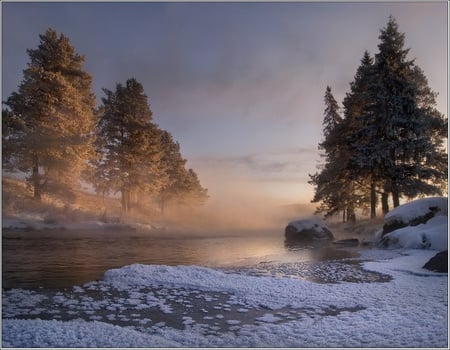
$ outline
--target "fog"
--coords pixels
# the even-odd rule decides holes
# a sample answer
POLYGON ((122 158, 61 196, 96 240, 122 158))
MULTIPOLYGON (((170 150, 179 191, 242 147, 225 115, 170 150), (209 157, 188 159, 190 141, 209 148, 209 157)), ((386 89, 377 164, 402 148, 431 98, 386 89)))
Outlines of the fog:
POLYGON ((168 206, 168 207, 163 219, 171 223, 173 227, 193 231, 209 232, 212 234, 227 231, 233 232, 254 230, 262 232, 266 230, 283 232, 288 222, 295 219, 307 218, 313 216, 315 206, 310 204, 288 204, 284 205, 273 199, 254 196, 237 196, 232 198, 228 197, 212 197, 203 205, 199 207, 184 207, 168 206))

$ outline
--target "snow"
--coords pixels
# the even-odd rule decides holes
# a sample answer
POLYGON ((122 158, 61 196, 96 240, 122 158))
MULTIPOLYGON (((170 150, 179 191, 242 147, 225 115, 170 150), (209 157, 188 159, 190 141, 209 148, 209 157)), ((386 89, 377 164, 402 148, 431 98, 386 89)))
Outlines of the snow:
POLYGON ((96 220, 88 220, 81 222, 47 222, 45 214, 29 213, 22 213, 17 217, 10 217, 2 218, 2 229, 21 229, 44 230, 53 230, 51 229, 67 230, 71 232, 80 231, 87 231, 94 232, 98 229, 98 232, 105 231, 125 230, 142 231, 142 232, 156 230, 162 230, 166 229, 165 227, 156 223, 154 224, 132 223, 106 223, 96 220))
POLYGON ((324 230, 323 230, 326 226, 323 222, 323 221, 316 219, 304 219, 302 220, 295 220, 288 223, 288 226, 292 226, 293 227, 299 232, 300 232, 304 230, 309 230, 313 229, 318 232, 324 232, 324 230))
MULTIPOLYGON (((362 250, 358 262, 366 271, 392 276, 384 281, 368 282, 363 279, 354 281, 341 280, 334 283, 318 283, 294 277, 293 271, 297 264, 278 264, 275 276, 258 276, 243 272, 234 272, 197 266, 174 266, 134 264, 107 271, 102 280, 54 293, 51 297, 39 290, 31 291, 16 289, 3 292, 2 347, 231 347, 393 347, 448 348, 448 275, 421 268, 428 260, 447 245, 447 216, 436 216, 425 224, 399 229, 388 234, 397 239, 399 248, 386 250, 377 248, 362 250), (39 314, 46 306, 52 319, 31 318, 32 312, 39 314)), ((421 202, 397 208, 391 216, 398 218, 414 218, 436 200, 430 199, 427 203, 421 202)), ((441 200, 437 200, 441 209, 445 206, 441 200)))
POLYGON ((432 249, 442 251, 448 249, 448 199, 445 197, 431 197, 413 201, 400 206, 394 209, 387 214, 384 221, 386 225, 396 222, 408 223, 426 215, 431 212, 431 208, 438 208, 435 211, 435 216, 431 218, 425 223, 414 226, 407 226, 386 234, 383 238, 388 243, 389 247, 402 248, 407 248, 432 249))
MULTIPOLYGON (((432 250, 400 250, 387 252, 375 249, 366 251, 371 260, 379 256, 380 260, 364 262, 364 268, 393 276, 393 281, 382 283, 352 283, 320 284, 293 278, 260 277, 231 273, 195 266, 156 266, 132 265, 108 271, 102 281, 83 286, 85 290, 98 290, 119 287, 119 291, 128 291, 128 296, 115 300, 119 305, 130 312, 128 316, 106 317, 103 322, 99 322, 100 317, 92 316, 89 322, 78 319, 68 321, 3 318, 3 347, 228 347, 446 347, 448 340, 447 334, 448 282, 447 274, 434 273, 420 268, 436 252, 432 250), (218 303, 212 295, 218 291, 231 295, 228 302, 221 305, 220 313, 204 314, 200 322, 190 315, 180 315, 180 322, 185 329, 177 329, 160 323, 156 325, 148 318, 136 321, 141 327, 121 327, 107 323, 116 320, 125 321, 137 313, 137 300, 156 305, 165 305, 170 296, 169 286, 178 292, 174 297, 183 299, 194 295, 207 303, 218 303), (230 315, 227 311, 234 305, 239 310, 263 310, 251 325, 236 318, 239 312, 230 315), (160 297, 136 291, 139 288, 160 285, 164 284, 160 297), (203 322, 222 321, 230 327, 218 336, 210 333, 221 329, 216 325, 208 328, 203 322)), ((30 307, 42 300, 38 292, 15 290, 7 294, 3 301, 7 307, 7 316, 12 317, 14 313, 9 306, 11 299, 28 301, 30 307)), ((92 310, 107 310, 104 305, 84 297, 85 305, 92 310)), ((59 295, 59 302, 76 306, 75 300, 59 295)), ((205 311, 215 311, 205 306, 205 311)), ((81 288, 76 288, 77 296, 81 288)))
POLYGON ((414 219, 425 215, 431 211, 430 208, 434 207, 438 209, 437 215, 443 215, 447 216, 448 210, 448 197, 430 197, 412 201, 395 208, 387 213, 384 219, 385 223, 389 225, 390 224, 396 222, 400 222, 407 223, 414 219))
POLYGON ((441 251, 447 250, 448 244, 448 218, 445 216, 436 216, 425 223, 415 226, 410 226, 396 230, 384 236, 389 239, 389 247, 406 248, 428 248, 441 251))

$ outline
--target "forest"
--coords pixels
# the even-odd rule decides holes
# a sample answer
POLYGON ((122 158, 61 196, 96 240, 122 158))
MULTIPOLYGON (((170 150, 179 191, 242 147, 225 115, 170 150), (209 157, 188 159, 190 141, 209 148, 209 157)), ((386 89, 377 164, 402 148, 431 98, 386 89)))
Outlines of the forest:
POLYGON ((399 206, 402 198, 410 199, 423 196, 447 194, 448 165, 446 147, 448 119, 436 109, 436 93, 430 89, 423 71, 416 65, 415 60, 408 58, 409 49, 404 47, 406 34, 399 32, 397 21, 391 16, 386 27, 380 30, 378 52, 373 56, 365 50, 350 87, 343 100, 341 109, 332 93, 331 87, 327 86, 324 97, 325 107, 323 122, 323 140, 319 145, 323 161, 315 173, 310 175, 310 184, 314 185, 315 193, 312 202, 320 203, 317 211, 329 216, 341 213, 343 221, 356 221, 356 209, 361 209, 375 219, 380 200, 382 213, 387 214, 391 203, 394 207, 399 206))
POLYGON ((181 156, 180 146, 168 131, 162 129, 153 121, 152 112, 142 85, 134 78, 128 79, 124 84, 118 83, 114 90, 103 89, 105 96, 101 99, 102 103, 97 107, 92 87, 93 77, 83 69, 85 57, 78 54, 64 33, 60 35, 53 29, 48 29, 40 38, 40 45, 35 49, 28 49, 29 61, 18 89, 9 96, 2 111, 2 164, 4 170, 25 172, 26 182, 32 191, 34 199, 40 202, 44 194, 52 194, 70 201, 81 180, 92 185, 98 195, 120 194, 122 212, 126 213, 138 203, 147 202, 157 203, 162 215, 168 202, 193 206, 204 203, 208 197, 206 189, 202 187, 195 171, 186 167, 186 160, 181 156))

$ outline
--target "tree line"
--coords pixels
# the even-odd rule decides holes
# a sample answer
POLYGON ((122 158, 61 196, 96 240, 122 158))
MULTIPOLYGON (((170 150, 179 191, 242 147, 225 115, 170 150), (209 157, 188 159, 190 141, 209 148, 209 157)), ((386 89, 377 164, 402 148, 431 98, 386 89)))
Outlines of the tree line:
POLYGON ((133 205, 149 198, 158 201, 163 214, 167 201, 201 204, 208 198, 207 189, 202 187, 196 173, 186 167, 186 160, 181 155, 180 146, 168 131, 162 130, 153 120, 150 107, 142 85, 134 78, 130 78, 123 84, 118 83, 114 90, 103 89, 105 95, 100 106, 96 108, 96 99, 92 91, 92 76, 83 69, 85 57, 76 53, 68 38, 49 28, 40 38, 40 43, 37 48, 27 50, 30 59, 17 92, 12 93, 4 103, 7 107, 2 109, 2 163, 5 170, 21 170, 27 174, 26 181, 32 188, 36 200, 40 201, 44 193, 60 194, 70 199, 82 179, 92 184, 96 192, 103 195, 120 193, 122 210, 127 213, 133 205))
POLYGON ((436 93, 430 89, 423 71, 416 65, 415 60, 408 58, 409 49, 404 48, 405 33, 399 32, 396 20, 391 15, 386 27, 380 30, 378 52, 372 57, 369 52, 365 51, 350 87, 343 100, 341 109, 333 96, 331 88, 327 86, 324 97, 325 107, 323 123, 323 140, 319 145, 324 161, 315 173, 311 175, 309 183, 314 186, 315 193, 312 202, 320 203, 317 212, 324 212, 326 217, 342 212, 343 221, 354 221, 357 209, 369 210, 371 219, 376 217, 376 210, 380 201, 383 214, 388 213, 390 202, 395 207, 399 206, 401 198, 413 198, 426 195, 441 195, 447 191, 448 165, 445 146, 447 137, 448 123, 447 118, 436 109, 436 93))

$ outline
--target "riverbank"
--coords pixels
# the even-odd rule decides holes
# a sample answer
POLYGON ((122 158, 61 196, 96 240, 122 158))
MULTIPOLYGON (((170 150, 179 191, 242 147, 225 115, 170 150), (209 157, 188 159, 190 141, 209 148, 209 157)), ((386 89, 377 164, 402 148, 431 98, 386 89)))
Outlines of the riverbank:
MULTIPOLYGON (((194 266, 133 265, 108 271, 103 279, 62 291, 18 290, 3 291, 3 347, 231 347, 446 347, 448 343, 447 329, 448 281, 447 275, 425 271, 420 266, 436 252, 424 250, 385 250, 372 249, 363 251, 360 262, 365 270, 393 277, 388 280, 347 282, 342 279, 331 283, 317 283, 292 276, 258 276, 247 271, 233 272, 194 266)), ((277 270, 289 273, 286 265, 279 265, 277 270)), ((326 269, 333 275, 332 267, 331 263, 326 269)))

